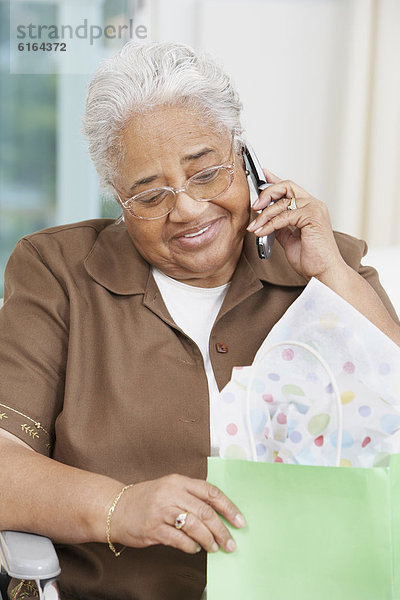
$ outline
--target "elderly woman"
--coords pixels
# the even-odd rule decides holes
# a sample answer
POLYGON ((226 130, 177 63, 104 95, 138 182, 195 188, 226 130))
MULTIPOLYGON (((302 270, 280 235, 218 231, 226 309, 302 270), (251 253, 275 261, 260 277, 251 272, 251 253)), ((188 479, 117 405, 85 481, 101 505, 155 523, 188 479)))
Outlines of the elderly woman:
POLYGON ((128 44, 115 58, 102 62, 89 88, 84 127, 101 183, 113 192, 124 214, 117 222, 101 219, 56 227, 27 236, 19 242, 7 265, 5 303, 1 312, 1 439, 2 472, 0 527, 41 533, 57 542, 62 571, 60 582, 64 599, 199 600, 205 585, 206 552, 235 551, 235 543, 220 517, 237 527, 245 527, 245 515, 219 490, 206 482, 206 456, 218 453, 218 431, 213 421, 213 407, 219 390, 229 381, 232 366, 250 364, 263 339, 313 276, 346 299, 392 339, 400 343, 400 330, 396 316, 374 270, 360 265, 366 243, 332 231, 326 206, 294 183, 266 173, 271 185, 261 194, 251 214, 249 188, 242 154, 244 145, 240 120, 240 102, 227 76, 213 62, 182 45, 159 43, 144 45, 128 44), (276 241, 270 260, 259 260, 254 239, 276 232, 276 241))

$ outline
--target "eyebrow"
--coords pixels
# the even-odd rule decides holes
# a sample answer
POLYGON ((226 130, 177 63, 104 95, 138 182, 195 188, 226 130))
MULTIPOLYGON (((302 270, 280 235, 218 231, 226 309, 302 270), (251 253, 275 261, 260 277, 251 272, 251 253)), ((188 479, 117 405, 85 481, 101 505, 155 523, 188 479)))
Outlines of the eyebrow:
POLYGON ((211 148, 206 148, 204 149, 199 151, 199 152, 187 155, 183 158, 181 162, 188 162, 202 157, 211 153, 215 153, 215 150, 211 148))
MULTIPOLYGON (((215 153, 215 150, 211 148, 205 148, 197 152, 185 156, 181 159, 181 163, 186 163, 191 161, 196 160, 211 153, 215 153)), ((160 175, 153 175, 151 176, 145 177, 138 180, 129 188, 129 193, 133 192, 136 189, 140 186, 150 183, 158 179, 160 175)))

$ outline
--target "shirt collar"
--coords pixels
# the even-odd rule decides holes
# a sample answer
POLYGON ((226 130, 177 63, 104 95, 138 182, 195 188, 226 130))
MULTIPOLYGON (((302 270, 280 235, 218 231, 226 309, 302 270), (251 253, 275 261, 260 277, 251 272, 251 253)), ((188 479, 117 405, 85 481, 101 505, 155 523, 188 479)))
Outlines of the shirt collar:
POLYGON ((110 291, 119 295, 144 294, 149 274, 149 266, 136 249, 129 235, 124 223, 111 222, 102 229, 84 262, 85 269, 92 279, 110 291))
MULTIPOLYGON (((84 262, 85 268, 90 277, 111 292, 121 295, 144 294, 146 289, 150 273, 150 267, 135 248, 124 223, 111 222, 102 229, 84 262)), ((236 291, 235 296, 244 297, 262 287, 261 282, 290 287, 306 286, 307 281, 293 270, 287 261, 283 249, 276 241, 270 258, 261 260, 258 256, 254 234, 246 234, 243 251, 233 278, 229 295, 236 291)))

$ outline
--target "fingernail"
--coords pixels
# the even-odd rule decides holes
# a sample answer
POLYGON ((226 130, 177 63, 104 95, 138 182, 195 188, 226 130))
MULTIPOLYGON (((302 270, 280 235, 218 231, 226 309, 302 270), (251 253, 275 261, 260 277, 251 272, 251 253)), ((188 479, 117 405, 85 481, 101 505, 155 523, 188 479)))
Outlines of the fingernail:
POLYGON ((257 235, 260 233, 261 233, 261 232, 263 228, 261 227, 260 227, 253 232, 257 235))
POLYGON ((254 226, 255 228, 255 220, 254 220, 248 225, 247 230, 251 230, 254 226))
POLYGON ((236 544, 233 539, 230 539, 227 544, 226 547, 226 548, 228 552, 232 552, 236 550, 236 544))
POLYGON ((235 525, 239 528, 241 528, 246 526, 246 522, 242 514, 237 514, 234 520, 235 525))
POLYGON ((202 549, 200 545, 198 544, 197 543, 196 552, 197 553, 199 553, 202 549))
POLYGON ((215 542, 212 544, 211 551, 215 553, 216 552, 219 550, 219 547, 217 543, 215 542))

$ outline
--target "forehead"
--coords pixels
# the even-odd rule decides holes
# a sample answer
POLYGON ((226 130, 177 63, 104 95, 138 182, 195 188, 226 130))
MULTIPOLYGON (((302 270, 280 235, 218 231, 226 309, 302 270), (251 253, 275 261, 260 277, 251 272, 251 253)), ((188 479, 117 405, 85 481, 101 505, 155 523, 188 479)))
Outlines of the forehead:
POLYGON ((179 160, 186 155, 192 155, 206 147, 211 149, 216 157, 225 158, 226 151, 229 150, 231 138, 228 132, 214 126, 205 120, 204 115, 200 112, 192 111, 184 107, 160 107, 142 115, 132 117, 122 133, 122 142, 124 150, 125 158, 130 164, 130 168, 141 169, 151 165, 155 166, 161 163, 167 163, 173 160, 179 160))

